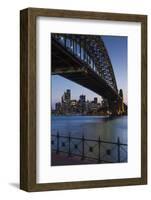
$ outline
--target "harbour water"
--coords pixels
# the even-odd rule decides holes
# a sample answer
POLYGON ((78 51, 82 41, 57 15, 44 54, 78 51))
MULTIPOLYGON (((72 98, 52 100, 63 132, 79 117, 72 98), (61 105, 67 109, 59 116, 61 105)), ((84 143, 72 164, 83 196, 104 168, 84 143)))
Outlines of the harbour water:
POLYGON ((118 137, 119 137, 121 142, 127 144, 127 116, 118 117, 110 118, 112 117, 96 116, 52 116, 51 121, 51 130, 52 134, 56 134, 58 130, 58 132, 62 135, 68 135, 70 132, 71 136, 74 136, 80 137, 83 135, 87 138, 93 139, 98 138, 99 135, 101 139, 109 141, 116 142, 118 137))

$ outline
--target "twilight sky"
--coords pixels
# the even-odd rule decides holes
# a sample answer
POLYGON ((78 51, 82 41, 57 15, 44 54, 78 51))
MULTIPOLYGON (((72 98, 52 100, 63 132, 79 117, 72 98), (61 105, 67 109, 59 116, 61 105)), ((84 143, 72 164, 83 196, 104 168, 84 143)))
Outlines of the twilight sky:
MULTIPOLYGON (((123 36, 101 36, 104 42, 108 52, 113 68, 117 84, 118 90, 123 88, 124 97, 124 101, 127 105, 128 102, 127 97, 127 59, 127 37, 123 36)), ((78 100, 80 95, 82 94, 86 95, 86 100, 93 100, 94 97, 98 97, 98 100, 101 101, 101 96, 98 95, 90 90, 71 81, 62 77, 57 75, 53 75, 51 78, 53 79, 51 80, 52 86, 52 107, 54 108, 56 102, 57 102, 61 101, 61 97, 66 89, 71 89, 71 99, 75 99, 78 100)))

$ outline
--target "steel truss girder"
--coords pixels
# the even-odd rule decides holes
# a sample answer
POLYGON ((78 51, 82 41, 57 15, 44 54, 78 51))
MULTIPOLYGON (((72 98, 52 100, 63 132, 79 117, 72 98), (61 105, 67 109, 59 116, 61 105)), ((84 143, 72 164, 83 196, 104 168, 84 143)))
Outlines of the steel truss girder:
MULTIPOLYGON (((71 41, 74 49, 74 41, 80 45, 80 50, 79 50, 80 52, 82 47, 89 57, 89 62, 91 58, 92 61, 93 60, 96 69, 100 76, 107 82, 109 86, 117 92, 118 92, 117 85, 114 73, 112 64, 110 58, 108 54, 107 48, 106 48, 101 36, 97 35, 90 35, 72 34, 66 34, 54 33, 53 32, 52 37, 63 37, 67 40, 68 39, 71 41)), ((77 46, 76 47, 77 49, 77 46)), ((88 57, 87 58, 88 60, 88 57)))

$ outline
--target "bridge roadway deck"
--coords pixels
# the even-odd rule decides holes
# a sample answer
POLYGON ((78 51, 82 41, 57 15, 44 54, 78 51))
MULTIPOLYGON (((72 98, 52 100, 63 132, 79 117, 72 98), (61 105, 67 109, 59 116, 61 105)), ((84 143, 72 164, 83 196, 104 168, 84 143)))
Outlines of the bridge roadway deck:
POLYGON ((108 85, 106 81, 97 74, 94 70, 87 66, 87 64, 85 63, 77 57, 68 51, 62 46, 53 40, 52 41, 52 74, 55 74, 60 75, 68 79, 85 87, 89 89, 107 99, 110 101, 113 101, 120 97, 117 92, 108 85))

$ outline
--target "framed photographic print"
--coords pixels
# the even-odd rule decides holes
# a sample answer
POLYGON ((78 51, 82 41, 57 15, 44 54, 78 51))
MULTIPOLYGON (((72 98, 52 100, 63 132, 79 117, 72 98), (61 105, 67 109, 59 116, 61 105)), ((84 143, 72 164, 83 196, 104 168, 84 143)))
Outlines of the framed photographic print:
POLYGON ((36 191, 72 189, 147 184, 147 15, 108 13, 80 11, 28 8, 20 11, 20 100, 20 130, 20 188, 26 191, 36 191))

